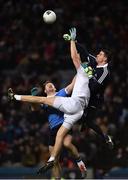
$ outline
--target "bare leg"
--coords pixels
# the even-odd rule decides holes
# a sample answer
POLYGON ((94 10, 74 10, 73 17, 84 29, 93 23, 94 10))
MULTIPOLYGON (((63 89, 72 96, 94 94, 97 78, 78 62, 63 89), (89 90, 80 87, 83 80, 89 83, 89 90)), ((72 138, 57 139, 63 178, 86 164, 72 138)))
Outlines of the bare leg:
MULTIPOLYGON (((38 172, 42 172, 41 171, 45 172, 49 169, 54 166, 55 162, 56 161, 62 147, 64 139, 69 130, 69 129, 66 128, 62 125, 59 129, 56 136, 56 140, 54 145, 53 150, 51 153, 51 155, 48 161, 45 166, 41 167, 38 172)), ((81 172, 81 176, 83 179, 86 175, 86 168, 84 163, 81 159, 78 163, 77 161, 77 165, 78 165, 81 172)))
POLYGON ((66 148, 70 150, 71 154, 73 155, 75 159, 78 159, 79 157, 79 153, 75 145, 73 144, 72 143, 72 136, 69 134, 67 134, 64 139, 64 142, 63 143, 66 148))
POLYGON ((65 113, 66 114, 74 114, 78 112, 81 107, 80 103, 77 103, 72 97, 62 97, 58 96, 52 97, 41 97, 26 95, 20 95, 14 94, 11 88, 9 88, 8 91, 8 99, 10 100, 14 100, 26 102, 38 104, 45 104, 49 106, 51 106, 65 113), (77 105, 78 104, 78 107, 77 105))
POLYGON ((87 170, 85 164, 82 160, 79 154, 78 150, 74 144, 72 144, 72 136, 68 134, 67 134, 64 139, 64 146, 68 149, 69 149, 71 153, 75 159, 78 166, 81 172, 82 177, 85 177, 87 172, 87 170))
MULTIPOLYGON (((53 106, 54 101, 56 97, 41 97, 33 96, 25 95, 21 95, 21 101, 33 103, 46 104, 50 106, 53 106)), ((14 98, 16 96, 15 94, 14 98)))
POLYGON ((62 148, 63 142, 65 136, 69 130, 62 125, 59 129, 57 133, 55 144, 53 150, 51 154, 52 157, 56 158, 60 152, 61 148, 62 148))

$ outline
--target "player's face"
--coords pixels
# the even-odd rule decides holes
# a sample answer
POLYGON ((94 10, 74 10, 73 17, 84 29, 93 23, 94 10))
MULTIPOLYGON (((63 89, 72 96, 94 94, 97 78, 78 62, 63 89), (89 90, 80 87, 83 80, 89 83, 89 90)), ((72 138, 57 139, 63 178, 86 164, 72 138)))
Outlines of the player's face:
POLYGON ((46 94, 49 93, 57 91, 56 90, 55 86, 54 85, 54 84, 49 82, 49 84, 48 82, 45 86, 45 92, 46 94))
POLYGON ((100 51, 98 55, 97 53, 96 59, 97 63, 106 63, 107 57, 106 57, 104 52, 102 51, 100 51))

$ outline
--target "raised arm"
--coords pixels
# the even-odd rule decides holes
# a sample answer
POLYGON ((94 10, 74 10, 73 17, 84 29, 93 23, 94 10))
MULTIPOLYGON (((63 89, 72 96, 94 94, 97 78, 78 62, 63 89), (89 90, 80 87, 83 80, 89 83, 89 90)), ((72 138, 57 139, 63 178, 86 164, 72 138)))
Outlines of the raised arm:
POLYGON ((71 41, 70 44, 71 57, 74 65, 77 70, 80 66, 81 62, 80 56, 77 52, 76 48, 75 41, 71 41))
POLYGON ((68 94, 71 94, 73 89, 76 78, 76 76, 75 76, 72 81, 65 89, 68 94))
POLYGON ((70 45, 71 57, 74 65, 77 70, 80 66, 81 62, 81 61, 79 53, 77 51, 75 42, 76 36, 76 29, 75 28, 71 28, 70 32, 71 42, 70 40, 70 45))
MULTIPOLYGON (((81 44, 77 42, 75 43, 76 45, 76 49, 79 56, 80 54, 80 58, 82 62, 88 62, 91 67, 94 68, 95 68, 97 64, 96 59, 96 57, 91 54, 87 51, 86 46, 84 46, 81 44)), ((73 28, 70 30, 70 34, 64 34, 63 37, 65 41, 71 41, 72 39, 72 33, 73 35, 73 39, 75 34, 75 39, 76 37, 76 29, 74 34, 74 32, 73 32, 75 28, 73 28)))

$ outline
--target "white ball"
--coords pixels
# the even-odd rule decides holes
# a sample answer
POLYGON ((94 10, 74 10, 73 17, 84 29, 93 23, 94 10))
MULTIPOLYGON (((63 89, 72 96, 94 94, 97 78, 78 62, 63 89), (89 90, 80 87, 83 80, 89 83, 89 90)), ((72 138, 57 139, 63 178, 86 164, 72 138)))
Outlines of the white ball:
POLYGON ((48 11, 45 11, 43 15, 43 19, 45 23, 50 24, 54 23, 56 20, 56 16, 55 12, 51 10, 46 10, 48 11))

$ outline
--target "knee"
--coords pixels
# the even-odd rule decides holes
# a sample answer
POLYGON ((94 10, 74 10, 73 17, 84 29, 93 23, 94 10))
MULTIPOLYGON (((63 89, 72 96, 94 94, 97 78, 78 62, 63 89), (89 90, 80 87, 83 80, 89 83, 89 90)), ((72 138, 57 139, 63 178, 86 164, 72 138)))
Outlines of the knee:
POLYGON ((63 143, 64 147, 69 148, 71 144, 69 141, 64 141, 63 143))
POLYGON ((64 139, 65 136, 67 132, 65 131, 67 130, 62 127, 61 126, 57 133, 56 138, 59 138, 64 139))
POLYGON ((71 143, 72 139, 71 137, 65 137, 64 141, 63 142, 64 147, 69 148, 70 148, 72 141, 71 143))

